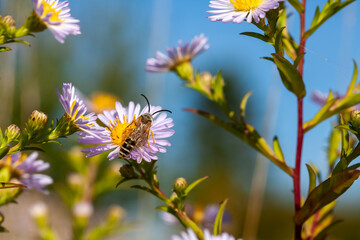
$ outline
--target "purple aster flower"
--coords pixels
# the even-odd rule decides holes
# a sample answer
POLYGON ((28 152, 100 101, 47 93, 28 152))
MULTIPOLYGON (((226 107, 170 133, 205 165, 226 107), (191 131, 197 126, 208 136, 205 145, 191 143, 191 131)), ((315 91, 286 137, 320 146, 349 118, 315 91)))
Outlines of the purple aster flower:
POLYGON ((167 118, 167 114, 163 112, 159 114, 160 106, 147 106, 140 111, 140 105, 130 102, 128 107, 126 109, 120 102, 116 102, 115 106, 116 110, 104 111, 103 114, 99 114, 98 117, 106 127, 96 126, 96 135, 85 132, 78 132, 82 137, 78 139, 79 143, 84 144, 100 144, 99 146, 82 149, 83 152, 88 153, 86 157, 91 157, 100 154, 109 150, 113 150, 108 155, 108 159, 113 160, 118 156, 121 148, 131 132, 136 128, 134 123, 139 116, 148 113, 153 114, 153 120, 148 133, 147 139, 141 144, 135 144, 135 146, 126 158, 129 159, 133 159, 140 163, 142 159, 148 162, 159 159, 155 154, 159 152, 165 153, 166 149, 165 146, 170 146, 170 143, 166 139, 174 134, 174 130, 169 129, 174 126, 171 118, 167 118), (148 111, 150 107, 150 113, 148 111))
POLYGON ((248 23, 251 23, 253 19, 257 24, 260 20, 260 18, 265 18, 266 12, 272 9, 275 9, 279 7, 279 0, 215 0, 211 1, 209 7, 210 7, 218 10, 207 11, 207 13, 214 14, 208 17, 212 21, 216 21, 229 22, 240 23, 246 19, 248 23))
MULTIPOLYGON (((226 233, 222 233, 221 235, 211 235, 209 231, 210 230, 205 229, 204 232, 204 240, 234 240, 236 239, 232 236, 226 233)), ((180 236, 173 236, 172 235, 171 240, 198 240, 198 239, 193 230, 189 228, 187 231, 188 232, 181 232, 180 236)), ((240 240, 242 239, 237 239, 240 240)))
POLYGON ((167 72, 172 70, 178 65, 185 62, 189 62, 197 55, 205 51, 210 47, 207 43, 208 39, 202 33, 200 36, 196 36, 190 43, 182 44, 181 40, 179 41, 179 45, 172 48, 168 48, 167 51, 168 56, 158 51, 156 54, 155 58, 149 58, 146 63, 146 71, 149 72, 159 73, 162 72, 167 72))
POLYGON ((67 116, 80 130, 91 133, 91 132, 96 124, 96 118, 95 113, 90 113, 85 116, 87 109, 83 101, 79 99, 75 92, 75 87, 70 83, 63 83, 62 89, 62 93, 61 95, 57 89, 58 96, 61 103, 65 110, 67 116))
POLYGON ((71 34, 73 35, 77 35, 81 34, 80 27, 77 23, 80 21, 70 16, 70 8, 68 8, 69 3, 68 1, 60 2, 57 0, 33 0, 33 6, 35 12, 41 20, 52 33, 57 41, 64 43, 66 36, 71 34))
POLYGON ((48 185, 53 183, 52 178, 46 175, 37 173, 45 170, 49 168, 50 164, 41 160, 36 160, 38 156, 38 152, 34 152, 28 156, 24 154, 19 153, 15 153, 11 155, 6 156, 5 158, 1 160, 1 167, 11 167, 13 171, 14 178, 17 178, 21 183, 25 185, 30 189, 37 189, 46 193, 48 192, 44 188, 48 185))

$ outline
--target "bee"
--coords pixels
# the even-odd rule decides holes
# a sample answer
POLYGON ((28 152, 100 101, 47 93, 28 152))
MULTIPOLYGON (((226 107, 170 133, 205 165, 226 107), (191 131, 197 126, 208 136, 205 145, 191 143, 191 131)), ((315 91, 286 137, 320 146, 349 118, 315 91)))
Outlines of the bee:
POLYGON ((155 143, 154 135, 150 128, 153 122, 153 115, 160 112, 165 111, 172 113, 170 110, 163 109, 157 111, 150 115, 150 104, 148 100, 145 95, 141 94, 145 99, 147 103, 148 107, 148 113, 144 113, 134 120, 125 128, 124 132, 130 132, 129 134, 121 146, 119 152, 119 157, 124 159, 129 156, 133 149, 135 148, 144 146, 147 143, 149 147, 149 151, 151 151, 150 147, 149 138, 151 133, 153 141, 155 143))

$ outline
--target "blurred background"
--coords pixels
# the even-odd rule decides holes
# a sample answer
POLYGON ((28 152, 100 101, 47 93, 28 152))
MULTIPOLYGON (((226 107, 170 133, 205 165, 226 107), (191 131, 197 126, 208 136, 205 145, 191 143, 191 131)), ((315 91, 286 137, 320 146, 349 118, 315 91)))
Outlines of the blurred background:
MULTIPOLYGON (((271 46, 257 40, 238 34, 247 31, 258 31, 253 25, 245 23, 241 24, 210 22, 207 13, 209 1, 172 0, 122 1, 116 0, 101 1, 70 1, 71 15, 80 20, 82 35, 68 37, 63 45, 58 43, 48 31, 25 38, 32 46, 12 45, 13 51, 0 53, 0 128, 5 129, 11 122, 22 126, 34 108, 47 113, 51 119, 61 118, 63 111, 55 90, 64 82, 72 82, 83 95, 89 97, 96 91, 106 92, 118 96, 124 104, 133 101, 146 105, 140 94, 145 94, 153 105, 159 105, 173 112, 175 134, 170 140, 172 145, 166 154, 159 154, 158 170, 161 187, 165 193, 170 194, 173 182, 178 177, 184 177, 190 182, 207 175, 211 176, 188 198, 194 207, 200 209, 228 198, 229 221, 225 226, 225 230, 237 237, 248 236, 248 239, 291 239, 293 232, 292 220, 293 206, 292 181, 288 176, 238 139, 204 119, 182 110, 187 107, 205 110, 222 116, 214 104, 185 86, 174 74, 149 74, 144 71, 146 59, 154 56, 157 50, 164 52, 167 47, 175 46, 180 39, 185 42, 202 33, 209 38, 210 49, 193 60, 194 68, 214 74, 220 69, 227 84, 225 90, 232 108, 237 109, 242 98, 246 92, 253 91, 247 110, 247 119, 270 143, 274 135, 278 136, 289 166, 294 166, 296 138, 296 98, 284 88, 273 64, 260 58, 273 52, 271 46), (249 203, 258 202, 250 210, 249 203)), ((355 2, 327 22, 308 40, 305 59, 305 81, 307 85, 307 94, 304 107, 305 120, 311 119, 320 108, 310 100, 311 91, 318 90, 326 93, 331 89, 341 94, 345 92, 352 75, 353 68, 352 59, 360 60, 360 31, 359 20, 360 4, 355 2)), ((165 225, 156 207, 160 204, 154 197, 130 188, 125 184, 119 188, 95 198, 94 222, 105 206, 116 204, 125 208, 127 220, 134 223, 129 231, 108 239, 154 239, 166 239, 184 229, 178 225, 165 225)), ((38 239, 28 212, 31 205, 39 199, 48 203, 53 228, 64 235, 62 239, 70 239, 65 207, 55 190, 48 196, 28 191, 20 197, 17 204, 8 205, 0 210, 6 217, 5 225, 9 228, 10 233, 0 235, 0 239, 38 239)), ((335 210, 335 218, 345 220, 333 228, 329 239, 359 239, 360 211, 360 185, 359 181, 339 200, 335 210)), ((303 150, 302 191, 305 196, 307 189, 307 174, 304 163, 314 162, 327 176, 326 150, 331 124, 337 119, 333 118, 318 126, 306 135, 303 150)), ((63 152, 77 145, 75 136, 68 141, 62 140, 63 146, 45 145, 46 154, 41 157, 52 164, 48 173, 57 183, 65 180, 70 171, 63 152)), ((19 27, 32 10, 32 1, 0 0, 0 15, 13 15, 19 27)), ((289 20, 289 30, 298 39, 299 28, 297 15, 290 9, 294 13, 289 20)), ((308 1, 308 26, 317 3, 321 6, 327 1, 308 1)), ((111 164, 108 160, 103 165, 111 164)))

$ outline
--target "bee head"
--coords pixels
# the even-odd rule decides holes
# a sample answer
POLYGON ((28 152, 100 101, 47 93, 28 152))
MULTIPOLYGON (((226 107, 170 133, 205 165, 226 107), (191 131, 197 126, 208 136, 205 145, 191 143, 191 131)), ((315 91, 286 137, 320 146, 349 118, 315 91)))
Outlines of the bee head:
POLYGON ((144 124, 146 124, 150 122, 151 124, 153 120, 153 116, 149 113, 145 113, 141 115, 142 119, 141 117, 141 122, 144 124))

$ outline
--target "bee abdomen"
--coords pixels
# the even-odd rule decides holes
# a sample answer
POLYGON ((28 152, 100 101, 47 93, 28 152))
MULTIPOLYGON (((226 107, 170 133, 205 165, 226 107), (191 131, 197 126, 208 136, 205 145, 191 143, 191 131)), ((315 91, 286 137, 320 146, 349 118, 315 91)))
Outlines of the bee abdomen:
POLYGON ((136 141, 134 141, 129 138, 128 137, 120 148, 119 153, 119 155, 121 158, 125 158, 130 154, 134 147, 136 143, 136 141))

